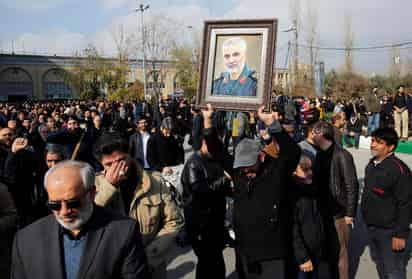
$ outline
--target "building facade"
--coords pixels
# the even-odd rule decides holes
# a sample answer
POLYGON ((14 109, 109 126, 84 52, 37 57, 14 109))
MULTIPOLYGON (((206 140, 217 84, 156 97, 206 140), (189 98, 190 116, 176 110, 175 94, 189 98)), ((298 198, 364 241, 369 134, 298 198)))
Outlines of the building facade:
MULTIPOLYGON (((50 99, 75 98, 79 92, 75 92, 65 80, 66 73, 72 71, 80 61, 86 58, 55 56, 25 55, 13 54, 0 54, 0 101, 46 100, 50 99)), ((146 83, 147 93, 151 94, 159 92, 164 96, 177 90, 175 87, 177 76, 174 64, 168 61, 146 61, 146 83)), ((143 83, 143 66, 141 60, 129 60, 129 66, 128 81, 131 85, 136 79, 143 83)), ((110 62, 116 63, 117 59, 105 58, 110 62)))

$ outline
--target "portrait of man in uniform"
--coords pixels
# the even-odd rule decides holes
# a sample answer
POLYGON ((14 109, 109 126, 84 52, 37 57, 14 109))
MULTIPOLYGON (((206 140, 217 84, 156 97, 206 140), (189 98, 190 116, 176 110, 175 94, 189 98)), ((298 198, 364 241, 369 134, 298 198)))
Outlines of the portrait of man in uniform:
POLYGON ((275 52, 277 28, 277 19, 256 19, 254 20, 228 20, 206 21, 204 26, 200 73, 199 87, 196 97, 196 106, 204 107, 209 103, 219 110, 232 111, 255 111, 262 105, 270 104, 272 81, 272 73, 275 63, 275 52))
POLYGON ((248 66, 247 51, 248 46, 246 41, 240 37, 233 37, 224 40, 221 46, 221 56, 224 68, 224 72, 218 72, 213 81, 212 90, 212 96, 225 96, 248 97, 256 97, 258 79, 256 77, 256 71, 248 66))

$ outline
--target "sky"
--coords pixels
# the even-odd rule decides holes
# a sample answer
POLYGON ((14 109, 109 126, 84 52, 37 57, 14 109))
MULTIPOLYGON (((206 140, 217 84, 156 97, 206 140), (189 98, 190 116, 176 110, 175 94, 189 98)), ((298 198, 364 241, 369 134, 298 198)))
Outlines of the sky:
MULTIPOLYGON (((90 44, 94 45, 105 55, 111 56, 117 54, 113 36, 121 25, 127 35, 135 35, 140 29, 140 20, 134 9, 141 3, 149 4, 150 8, 144 13, 145 23, 156 17, 171 18, 179 32, 173 32, 175 39, 185 41, 200 38, 204 20, 223 19, 277 18, 279 20, 276 53, 276 67, 283 67, 287 65, 288 41, 293 39, 293 33, 282 32, 291 26, 291 8, 293 0, 145 0, 140 1, 126 0, 0 0, 0 52, 23 52, 71 55, 86 48, 90 44)), ((344 47, 344 20, 346 16, 351 18, 355 47, 364 47, 405 42, 412 42, 412 0, 300 0, 299 44, 305 45, 308 37, 308 13, 317 13, 317 45, 324 47, 344 47)), ((366 75, 387 73, 392 51, 388 50, 363 51, 354 53, 354 69, 366 75)), ((325 63, 327 69, 341 69, 345 53, 339 51, 318 51, 317 60, 325 63)), ((401 64, 412 60, 412 44, 409 49, 400 50, 401 64)), ((299 49, 300 61, 308 61, 308 52, 304 49, 299 49)))

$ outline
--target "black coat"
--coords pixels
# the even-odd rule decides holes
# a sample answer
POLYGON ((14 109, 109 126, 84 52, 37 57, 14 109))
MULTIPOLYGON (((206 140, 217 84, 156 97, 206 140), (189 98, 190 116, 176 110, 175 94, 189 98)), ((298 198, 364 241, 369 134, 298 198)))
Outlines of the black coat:
POLYGON ((142 136, 140 132, 137 132, 130 136, 129 141, 129 153, 132 158, 136 160, 143 166, 144 166, 144 156, 143 143, 142 136))
POLYGON ((224 225, 226 200, 225 198, 229 191, 230 181, 225 177, 223 167, 218 161, 214 161, 203 156, 199 152, 195 152, 187 161, 182 172, 181 180, 183 187, 183 197, 186 226, 186 230, 190 239, 198 239, 200 235, 202 239, 210 238, 214 242, 223 247, 224 234, 225 230, 224 225))
POLYGON ((234 176, 235 191, 234 198, 234 228, 240 251, 244 254, 250 263, 252 262, 285 258, 289 251, 290 245, 288 238, 290 235, 290 220, 293 213, 291 209, 288 190, 290 189, 290 178, 298 163, 300 156, 300 148, 290 138, 286 133, 280 130, 280 126, 277 122, 278 130, 272 135, 276 140, 280 148, 280 152, 277 158, 267 155, 257 175, 253 180, 249 180, 246 176, 238 174, 234 176))
POLYGON ((184 163, 184 153, 183 146, 179 144, 175 137, 172 135, 169 137, 165 137, 158 132, 150 137, 148 144, 147 159, 150 166, 152 170, 161 171, 164 167, 169 166, 175 166, 184 163))
POLYGON ((304 263, 309 260, 313 262, 318 262, 322 256, 325 237, 324 226, 319 208, 315 190, 313 185, 294 185, 293 187, 295 191, 294 202, 293 227, 293 247, 295 259, 299 265, 304 263))
MULTIPOLYGON (((147 262, 139 231, 138 223, 128 218, 116 216, 101 207, 95 206, 89 225, 85 246, 77 278, 148 278, 148 269, 147 262)), ((64 260, 61 242, 60 226, 53 215, 50 215, 18 232, 14 240, 13 249, 11 278, 18 279, 39 278, 48 279, 65 278, 64 265, 64 260)))

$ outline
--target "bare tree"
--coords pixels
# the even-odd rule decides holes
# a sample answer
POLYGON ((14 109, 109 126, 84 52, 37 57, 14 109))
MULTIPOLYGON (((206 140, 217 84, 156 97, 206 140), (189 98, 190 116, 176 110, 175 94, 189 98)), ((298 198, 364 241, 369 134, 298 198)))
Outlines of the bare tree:
POLYGON ((354 38, 354 34, 352 28, 352 19, 350 15, 346 13, 344 20, 344 31, 345 35, 344 36, 345 53, 344 72, 348 73, 352 73, 353 71, 353 52, 354 38))
POLYGON ((154 81, 149 86, 158 94, 160 94, 160 90, 159 85, 163 84, 163 79, 165 75, 165 66, 167 64, 166 60, 170 59, 171 50, 174 49, 177 43, 175 39, 179 37, 178 35, 181 28, 177 22, 162 14, 158 14, 150 17, 144 24, 144 37, 145 55, 149 68, 146 73, 149 73, 148 78, 154 81))
POLYGON ((121 24, 112 28, 111 32, 110 33, 114 42, 116 46, 117 54, 120 62, 124 62, 127 61, 133 50, 133 42, 134 36, 131 34, 126 34, 124 26, 125 25, 121 24))
POLYGON ((294 47, 293 72, 293 77, 295 85, 295 87, 299 80, 299 50, 298 41, 301 22, 300 15, 301 17, 301 5, 300 0, 292 0, 290 6, 290 15, 291 21, 293 25, 295 38, 294 40, 294 44, 295 48, 294 47))
POLYGON ((314 82, 314 70, 318 55, 318 49, 314 47, 319 42, 318 35, 318 18, 317 7, 316 3, 311 2, 309 6, 308 4, 307 11, 305 17, 305 28, 306 26, 305 38, 306 44, 310 47, 308 48, 309 64, 310 68, 309 73, 309 80, 312 86, 314 82))

